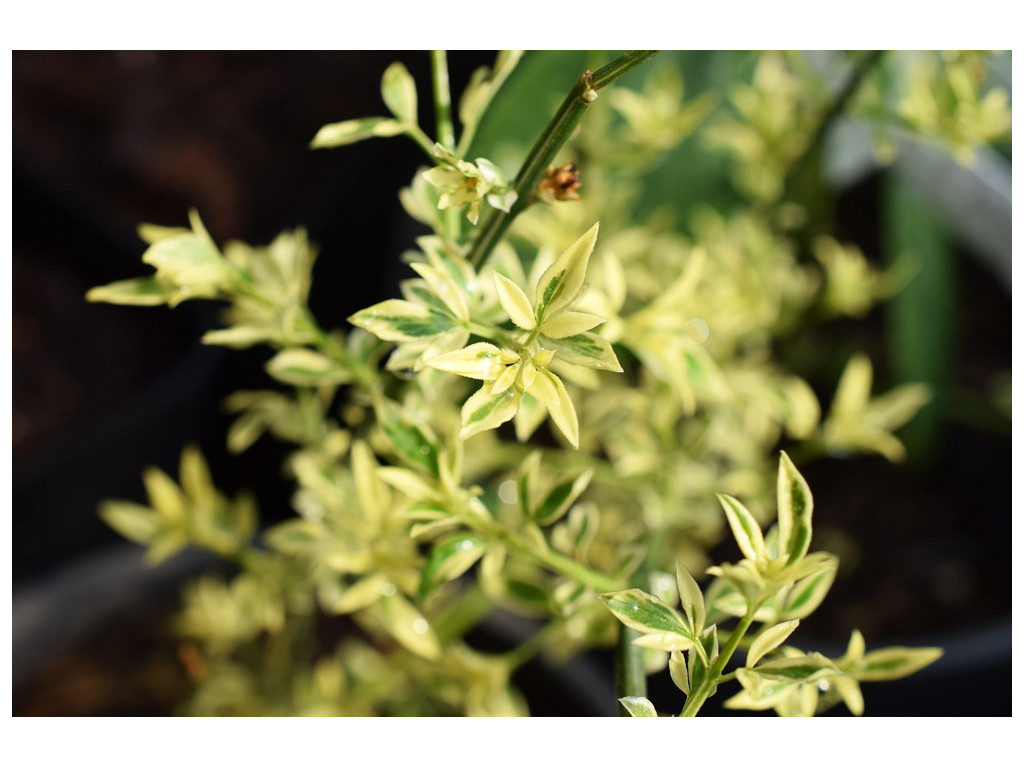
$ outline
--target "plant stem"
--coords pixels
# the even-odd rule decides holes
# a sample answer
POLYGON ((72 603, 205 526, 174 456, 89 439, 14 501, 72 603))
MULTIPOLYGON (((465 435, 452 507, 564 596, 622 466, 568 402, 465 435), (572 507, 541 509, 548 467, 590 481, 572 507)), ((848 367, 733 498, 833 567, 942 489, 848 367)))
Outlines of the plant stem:
POLYGON ((494 607, 493 603, 480 586, 478 582, 474 581, 457 597, 453 603, 446 607, 430 620, 442 644, 460 637, 479 623, 494 607))
MULTIPOLYGON (((455 136, 451 112, 451 96, 446 51, 440 50, 431 50, 431 65, 437 140, 447 151, 455 152, 455 136)), ((456 208, 448 208, 442 213, 446 235, 453 241, 458 241, 460 226, 460 211, 456 208)))
POLYGON ((854 70, 819 122, 805 149, 790 168, 784 183, 782 200, 791 199, 795 187, 803 176, 807 168, 823 143, 827 130, 846 107, 859 88, 864 79, 877 65, 885 51, 876 50, 867 52, 861 59, 854 64, 854 70))
MULTIPOLYGON (((640 633, 624 625, 620 625, 615 654, 615 673, 617 697, 646 697, 647 691, 643 649, 633 644, 634 640, 639 637, 640 633)), ((619 717, 632 717, 620 702, 617 709, 619 717)))
POLYGON ((731 634, 726 644, 717 657, 698 687, 691 692, 680 714, 681 717, 694 717, 716 688, 723 678, 723 670, 753 622, 755 614, 760 604, 750 607, 731 634))
POLYGON ((598 91, 654 55, 657 51, 629 51, 595 72, 587 70, 579 79, 530 151, 513 184, 518 198, 508 213, 495 209, 490 209, 467 254, 468 262, 478 269, 483 265, 514 219, 533 202, 534 191, 557 153, 568 140, 580 122, 586 110, 596 97, 598 91))
POLYGON ((454 151, 455 145, 454 129, 451 116, 451 101, 449 79, 446 52, 442 50, 434 50, 430 52, 437 137, 437 141, 449 151, 454 151))
MULTIPOLYGON (((615 666, 616 688, 619 700, 623 697, 645 697, 647 693, 644 649, 632 643, 641 633, 624 625, 620 625, 615 655, 615 666)), ((632 586, 646 590, 650 589, 650 575, 655 548, 653 539, 649 544, 647 555, 631 582, 632 586)), ((630 713, 620 703, 618 707, 618 716, 631 717, 630 713)))
POLYGON ((592 570, 561 554, 552 550, 541 551, 515 534, 503 531, 498 534, 500 539, 512 549, 535 560, 553 571, 573 579, 589 587, 599 593, 613 592, 623 588, 623 582, 592 570))

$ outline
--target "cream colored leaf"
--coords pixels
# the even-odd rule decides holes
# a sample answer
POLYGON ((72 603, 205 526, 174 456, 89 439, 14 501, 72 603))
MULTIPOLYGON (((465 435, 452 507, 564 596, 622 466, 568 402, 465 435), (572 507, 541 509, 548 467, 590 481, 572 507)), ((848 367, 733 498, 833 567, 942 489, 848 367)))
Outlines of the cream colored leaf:
POLYGON ((378 604, 383 624, 394 639, 414 653, 432 661, 439 660, 441 653, 441 643, 427 619, 407 600, 400 594, 384 594, 378 604))
POLYGON ((799 625, 799 619, 790 620, 768 628, 760 633, 752 643, 747 653, 746 667, 753 667, 767 654, 774 650, 784 642, 799 625))
POLYGON ((556 313, 569 306, 576 297, 584 283, 588 261, 596 243, 599 226, 597 222, 590 229, 560 255, 555 260, 541 276, 537 285, 534 303, 537 317, 542 319, 553 317, 556 313))
POLYGON ((495 428, 513 418, 519 406, 521 394, 511 389, 496 394, 491 391, 491 387, 486 384, 467 400, 462 409, 462 426, 460 437, 464 440, 480 432, 495 428))
POLYGON ((518 327, 524 330, 531 330, 535 327, 536 321, 533 309, 528 298, 523 290, 510 279, 500 274, 494 273, 494 282, 499 301, 512 322, 518 327))
POLYGON ((618 700, 632 717, 658 717, 657 712, 652 703, 644 697, 623 697, 618 700))
POLYGON ((559 377, 547 370, 538 370, 531 392, 547 407, 552 419, 569 442, 575 448, 579 447, 579 425, 574 405, 559 377))
POLYGON ((384 72, 381 83, 381 94, 384 101, 393 114, 403 122, 413 124, 417 124, 417 94, 415 82, 405 66, 400 62, 394 62, 384 72))
POLYGON ((430 357, 423 361, 426 366, 439 370, 478 380, 489 381, 497 379, 505 370, 505 366, 502 360, 502 351, 495 345, 484 342, 477 342, 462 349, 430 357))
POLYGON ((571 311, 564 311, 545 321, 540 328, 542 334, 553 339, 560 339, 584 333, 604 322, 604 318, 590 313, 571 311))

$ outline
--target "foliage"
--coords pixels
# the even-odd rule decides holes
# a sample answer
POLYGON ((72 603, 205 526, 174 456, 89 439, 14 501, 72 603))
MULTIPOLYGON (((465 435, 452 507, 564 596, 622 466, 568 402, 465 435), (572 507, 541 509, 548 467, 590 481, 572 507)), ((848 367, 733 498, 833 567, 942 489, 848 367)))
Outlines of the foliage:
MULTIPOLYGON (((870 451, 897 462, 905 451, 894 433, 929 397, 913 384, 873 396, 871 362, 863 353, 851 357, 824 419, 816 390, 777 353, 800 329, 839 317, 859 317, 906 282, 906 271, 879 272, 854 245, 836 241, 791 197, 793 174, 818 147, 823 122, 846 107, 868 110, 881 125, 882 103, 853 92, 836 102, 825 83, 794 55, 761 54, 751 81, 737 84, 724 104, 707 91, 687 100, 681 72, 656 60, 638 90, 607 85, 651 56, 634 52, 582 77, 512 178, 473 140, 522 57, 507 51, 473 77, 457 108, 461 136, 456 144, 443 54, 434 52, 435 138, 418 123, 418 85, 400 62, 383 73, 382 98, 391 114, 324 125, 311 146, 328 149, 379 137, 408 136, 423 150, 426 163, 399 196, 407 213, 429 229, 405 256, 412 271, 395 296, 354 313, 349 329, 322 330, 307 305, 316 251, 301 230, 283 233, 265 248, 232 242, 219 249, 193 211, 188 229, 141 227, 152 275, 94 288, 88 299, 149 307, 209 298, 225 303, 224 325, 202 337, 206 344, 270 348, 265 371, 278 387, 233 394, 227 445, 240 454, 267 433, 290 446, 284 466, 295 483, 293 518, 257 532, 255 504, 244 494, 232 503, 217 491, 197 450, 185 450, 179 486, 158 469, 146 471, 149 505, 108 501, 100 513, 120 533, 145 545, 154 563, 189 545, 212 550, 237 564, 235 576, 207 576, 186 590, 179 626, 197 688, 183 711, 193 714, 526 714, 526 703, 511 681, 516 669, 535 654, 565 659, 584 649, 612 646, 627 627, 638 635, 619 652, 643 655, 649 672, 665 668, 687 698, 681 714, 695 714, 721 684, 740 684, 726 706, 810 715, 842 700, 855 715, 865 710, 858 682, 907 675, 938 658, 938 649, 867 649, 857 631, 839 660, 788 645, 793 630, 823 601, 836 574, 837 558, 811 549, 813 497, 800 472, 780 446, 805 458, 870 451), (639 215, 643 176, 688 142, 726 156, 742 205, 679 211, 668 205, 639 215), (505 654, 476 649, 469 632, 496 607, 544 621, 537 634, 505 654), (743 559, 709 567, 708 553, 730 530, 743 559), (775 486, 777 522, 765 535, 759 513, 775 486), (345 630, 325 647, 324 626, 345 630), (740 647, 745 663, 726 670, 740 647)), ((998 136, 1010 125, 1004 101, 971 85, 963 59, 932 56, 933 69, 911 81, 897 126, 948 142, 955 152, 998 136), (975 116, 968 122, 945 119, 949 109, 975 116)), ((632 715, 657 714, 642 694, 623 689, 621 702, 632 715)))

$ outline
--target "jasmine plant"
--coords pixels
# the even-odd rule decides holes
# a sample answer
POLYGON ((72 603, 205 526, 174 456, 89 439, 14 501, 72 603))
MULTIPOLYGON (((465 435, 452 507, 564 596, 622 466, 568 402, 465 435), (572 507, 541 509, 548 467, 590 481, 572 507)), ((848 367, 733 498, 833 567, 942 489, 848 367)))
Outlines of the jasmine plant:
POLYGON ((224 325, 204 334, 204 344, 267 348, 267 383, 231 395, 224 406, 236 416, 225 440, 236 454, 269 435, 287 445, 286 472, 295 484, 292 519, 260 529, 256 499, 219 492, 198 449, 185 448, 177 481, 156 467, 143 475, 149 502, 107 501, 99 514, 157 563, 190 546, 215 552, 238 566, 233 576, 207 575, 186 588, 178 625, 195 688, 181 712, 199 715, 528 714, 527 702, 512 681, 517 668, 539 653, 559 662, 591 648, 614 648, 620 667, 619 698, 624 714, 696 713, 722 688, 728 707, 809 716, 841 702, 855 715, 867 711, 859 683, 903 677, 938 659, 940 648, 875 648, 854 630, 844 655, 834 659, 792 644, 800 625, 825 599, 837 572, 837 557, 812 549, 814 497, 794 460, 869 451, 898 462, 905 452, 895 433, 929 399, 927 388, 913 383, 875 394, 871 360, 859 352, 850 359, 825 415, 810 384, 775 354, 777 342, 808 323, 860 316, 909 280, 905 266, 879 272, 856 247, 825 233, 807 239, 807 167, 832 119, 842 112, 869 116, 884 153, 895 131, 917 131, 963 154, 1009 130, 1005 96, 983 87, 974 56, 928 56, 895 87, 896 54, 840 57, 847 87, 832 91, 799 54, 760 54, 751 77, 718 103, 712 94, 688 98, 681 74, 650 51, 628 52, 581 74, 533 145, 512 166, 478 149, 478 132, 520 64, 521 52, 502 52, 453 100, 444 52, 431 52, 434 126, 418 123, 420 87, 400 62, 384 71, 380 93, 389 114, 326 124, 311 141, 319 151, 379 138, 410 139, 422 150, 423 162, 399 197, 406 212, 426 229, 405 254, 409 272, 392 297, 352 314, 347 328, 322 328, 307 305, 317 251, 302 229, 283 233, 266 246, 214 242, 194 210, 186 227, 140 226, 152 274, 94 288, 89 300, 154 307, 201 299, 224 303, 224 325), (646 175, 687 139, 722 157, 741 203, 728 208, 696 206, 682 220, 667 206, 637 216, 646 175), (470 632, 497 609, 541 621, 538 631, 507 652, 476 648, 470 632), (667 670, 681 697, 657 706, 646 698, 645 677, 667 670), (329 617, 345 617, 349 631, 329 649, 315 639, 329 617), (713 563, 708 552, 731 536, 738 550, 733 562, 713 563))

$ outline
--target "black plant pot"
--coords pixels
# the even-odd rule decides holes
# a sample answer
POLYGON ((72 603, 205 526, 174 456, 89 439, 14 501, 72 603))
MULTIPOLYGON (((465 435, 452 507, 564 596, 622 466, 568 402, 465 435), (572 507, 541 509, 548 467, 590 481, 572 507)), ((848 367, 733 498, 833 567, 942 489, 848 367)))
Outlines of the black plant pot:
MULTIPOLYGON (((168 619, 176 608, 183 583, 203 573, 229 571, 224 561, 191 549, 153 568, 144 565, 141 547, 120 542, 93 553, 51 575, 15 591, 13 603, 13 681, 14 715, 168 715, 188 690, 184 671, 177 659, 168 619)), ((603 716, 615 713, 615 693, 611 679, 593 657, 583 656, 558 666, 539 658, 527 662, 516 674, 515 680, 535 716, 603 716)), ((510 615, 498 614, 488 618, 474 633, 473 643, 482 649, 498 651, 521 643, 535 627, 510 615)))

